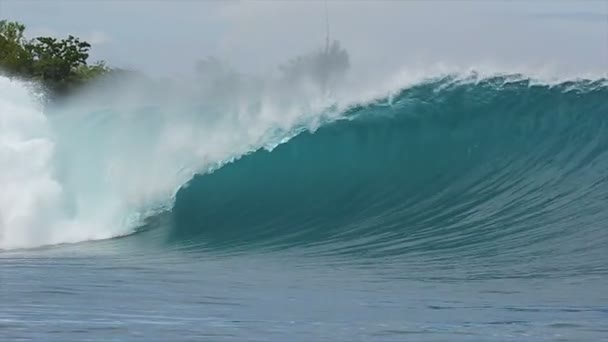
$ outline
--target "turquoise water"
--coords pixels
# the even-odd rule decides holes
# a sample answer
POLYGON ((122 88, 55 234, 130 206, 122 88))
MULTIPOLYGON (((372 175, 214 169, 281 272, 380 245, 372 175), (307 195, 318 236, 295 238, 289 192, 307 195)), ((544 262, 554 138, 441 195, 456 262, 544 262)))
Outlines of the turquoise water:
MULTIPOLYGON (((608 341, 608 88, 605 80, 577 80, 548 85, 525 78, 494 77, 464 83, 449 77, 420 83, 373 102, 350 106, 339 116, 312 130, 297 130, 298 135, 272 149, 255 149, 210 172, 201 172, 179 187, 170 205, 145 217, 132 234, 104 240, 23 248, 5 248, 0 254, 0 339, 20 341, 392 341, 608 341)), ((152 165, 145 166, 138 179, 153 173, 152 165)))

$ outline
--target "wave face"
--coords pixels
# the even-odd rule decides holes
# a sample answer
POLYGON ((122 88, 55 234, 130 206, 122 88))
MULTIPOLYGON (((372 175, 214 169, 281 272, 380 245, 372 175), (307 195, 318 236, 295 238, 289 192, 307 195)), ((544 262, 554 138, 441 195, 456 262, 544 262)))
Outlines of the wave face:
POLYGON ((605 81, 571 81, 552 85, 537 84, 526 78, 497 77, 469 82, 448 77, 406 88, 392 98, 350 109, 342 118, 313 131, 303 133, 271 151, 259 150, 210 174, 199 175, 179 191, 172 213, 171 241, 180 245, 228 251, 292 249, 310 255, 358 256, 374 258, 428 258, 446 261, 467 258, 533 264, 542 258, 545 271, 557 265, 564 271, 607 271, 602 255, 608 242, 608 88, 605 81))

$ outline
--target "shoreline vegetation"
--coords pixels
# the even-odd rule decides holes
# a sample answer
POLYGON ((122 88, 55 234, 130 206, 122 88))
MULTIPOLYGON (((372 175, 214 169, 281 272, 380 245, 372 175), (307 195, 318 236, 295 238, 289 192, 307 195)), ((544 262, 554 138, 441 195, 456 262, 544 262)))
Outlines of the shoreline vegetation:
POLYGON ((0 75, 31 81, 37 82, 52 99, 68 95, 77 89, 100 77, 108 75, 119 70, 108 67, 104 61, 89 63, 89 52, 92 47, 89 43, 71 35, 62 39, 41 36, 29 39, 25 36, 26 26, 16 21, 0 20, 0 75))

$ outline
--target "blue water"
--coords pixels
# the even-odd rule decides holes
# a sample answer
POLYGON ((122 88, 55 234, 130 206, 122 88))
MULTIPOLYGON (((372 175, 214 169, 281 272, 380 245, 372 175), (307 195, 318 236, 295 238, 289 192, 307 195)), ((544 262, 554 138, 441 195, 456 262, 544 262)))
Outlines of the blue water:
POLYGON ((132 234, 111 239, 19 249, 8 248, 0 253, 0 341, 546 341, 608 341, 608 89, 606 80, 579 80, 550 85, 520 78, 498 77, 463 83, 449 77, 424 82, 404 89, 389 98, 350 107, 341 115, 313 130, 302 130, 297 136, 271 150, 257 149, 208 172, 201 172, 180 187, 170 207, 145 218, 132 234))

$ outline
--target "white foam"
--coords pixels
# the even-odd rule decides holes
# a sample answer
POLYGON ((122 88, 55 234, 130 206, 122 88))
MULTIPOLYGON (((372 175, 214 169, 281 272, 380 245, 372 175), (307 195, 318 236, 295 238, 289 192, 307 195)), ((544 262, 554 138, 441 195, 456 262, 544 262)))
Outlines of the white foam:
POLYGON ((90 90, 66 104, 45 113, 25 84, 0 77, 0 249, 26 248, 44 245, 114 237, 131 233, 148 215, 171 206, 177 190, 196 173, 205 171, 259 148, 272 148, 304 127, 313 129, 319 125, 319 117, 328 102, 314 99, 318 94, 288 93, 279 87, 264 89, 247 88, 235 93, 205 94, 194 91, 195 87, 168 87, 169 92, 149 93, 149 85, 137 82, 112 82, 90 90))

